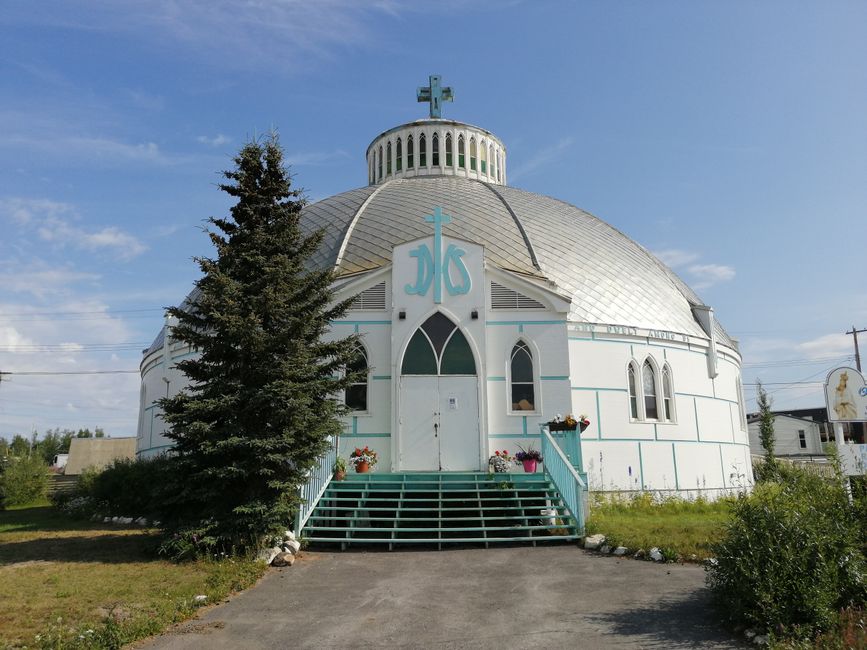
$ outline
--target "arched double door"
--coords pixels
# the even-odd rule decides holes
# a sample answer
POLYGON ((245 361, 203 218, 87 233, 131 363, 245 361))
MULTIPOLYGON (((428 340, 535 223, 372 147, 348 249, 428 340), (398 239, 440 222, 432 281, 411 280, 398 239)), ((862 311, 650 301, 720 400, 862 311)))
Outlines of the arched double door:
POLYGON ((478 381, 475 359, 467 339, 456 325, 442 313, 436 312, 419 327, 410 339, 403 357, 400 379, 400 466, 401 470, 434 471, 457 471, 478 470, 480 466, 480 435, 478 381))

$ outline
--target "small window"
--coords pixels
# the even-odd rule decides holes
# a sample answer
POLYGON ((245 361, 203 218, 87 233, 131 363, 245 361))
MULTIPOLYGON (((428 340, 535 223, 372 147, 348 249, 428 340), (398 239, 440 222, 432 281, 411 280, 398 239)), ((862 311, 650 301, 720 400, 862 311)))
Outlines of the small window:
POLYGON ((510 363, 511 381, 511 410, 516 411, 535 411, 535 389, 532 354, 526 343, 519 341, 512 350, 510 363))
POLYGON ((402 143, 401 138, 397 138, 396 143, 396 153, 395 168, 398 173, 402 170, 402 143))
POLYGON ((798 430, 799 444, 800 448, 802 449, 806 449, 807 447, 806 438, 806 434, 805 430, 798 430))
POLYGON ((477 167, 477 149, 475 139, 471 137, 470 142, 470 170, 476 171, 477 167))
POLYGON ((386 174, 391 176, 392 170, 392 147, 391 142, 388 142, 386 149, 386 174))
POLYGON ((439 141, 438 134, 434 133, 432 137, 432 147, 431 145, 432 153, 432 166, 439 166, 439 141))
POLYGON ((407 137, 407 169, 412 169, 414 166, 414 155, 413 136, 411 135, 407 137))
POLYGON ((490 162, 490 174, 493 178, 494 174, 495 162, 493 145, 489 145, 489 154, 488 158, 490 162))
POLYGON ((654 368, 650 361, 646 360, 642 369, 642 384, 644 400, 645 416, 648 419, 659 419, 657 400, 656 379, 654 368))
POLYGON ((423 168, 427 166, 426 159, 426 138, 424 133, 422 133, 419 138, 419 166, 423 168))
POLYGON ((674 420, 674 405, 671 375, 671 370, 667 364, 663 367, 662 376, 663 400, 663 407, 664 419, 670 422, 674 420))
POLYGON ((383 172, 383 149, 381 145, 378 151, 379 155, 378 164, 378 177, 381 181, 383 172))
POLYGON ((497 153, 497 169, 496 167, 497 181, 501 183, 501 157, 499 153, 497 153))
POLYGON ((437 375, 437 360, 432 345, 426 336, 420 328, 414 334, 409 343, 405 352, 402 367, 402 374, 409 375, 437 375))
POLYGON ((401 369, 402 374, 409 375, 476 375, 475 361, 470 346, 464 335, 450 319, 440 312, 436 312, 414 333, 405 351, 401 369))
POLYGON ((464 138, 461 134, 458 139, 458 167, 463 169, 465 166, 465 147, 464 138))
POLYGON ((636 379, 636 369, 634 364, 630 363, 628 367, 628 389, 630 408, 630 415, 632 419, 638 419, 639 415, 638 410, 637 384, 636 379))
POLYGON ((452 139, 451 133, 447 133, 445 142, 446 162, 446 167, 452 167, 453 165, 452 139))
POLYGON ((467 340, 460 330, 455 328, 444 348, 440 363, 440 375, 475 375, 475 363, 471 349, 467 340))
POLYGON ((481 153, 481 173, 486 175, 487 171, 487 149, 485 143, 481 141, 480 145, 481 153))
POLYGON ((356 380, 345 389, 345 404, 349 410, 357 412, 368 411, 368 371, 369 367, 366 354, 362 346, 358 346, 352 361, 347 365, 346 370, 347 374, 357 374, 356 380))
POLYGON ((369 183, 375 183, 375 152, 370 156, 369 173, 369 183))

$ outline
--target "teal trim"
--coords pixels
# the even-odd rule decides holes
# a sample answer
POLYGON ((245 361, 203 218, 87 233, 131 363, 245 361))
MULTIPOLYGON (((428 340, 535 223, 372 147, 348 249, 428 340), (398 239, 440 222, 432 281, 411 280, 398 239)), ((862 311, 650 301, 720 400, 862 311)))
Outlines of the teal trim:
POLYGON ((503 376, 489 376, 488 378, 487 376, 487 381, 506 381, 506 378, 503 376))
MULTIPOLYGON (((595 332, 590 332, 590 337, 572 336, 567 336, 567 340, 582 341, 588 341, 604 343, 608 343, 633 346, 633 344, 627 341, 606 339, 597 337, 595 332)), ((646 346, 661 348, 665 350, 668 349, 695 354, 703 356, 707 356, 706 352, 682 347, 652 343, 647 343, 646 346)), ((717 359, 728 362, 739 368, 738 362, 723 353, 717 352, 717 359)), ((664 358, 666 358, 664 351, 664 358)))
POLYGON ((522 423, 523 435, 526 436, 528 435, 527 420, 527 416, 522 416, 522 423))
POLYGON ((643 462, 642 445, 640 441, 638 444, 639 464, 640 482, 642 489, 645 489, 645 485, 643 473, 643 462))
POLYGON ((340 437, 347 438, 390 438, 392 434, 388 433, 359 433, 354 432, 350 433, 342 433, 340 437))
POLYGON ((566 320, 536 320, 534 321, 486 321, 486 326, 511 326, 534 325, 540 325, 563 324, 567 322, 566 320))
POLYGON ((731 400, 724 398, 714 396, 710 396, 695 394, 680 392, 674 392, 675 396, 684 396, 698 398, 714 400, 723 401, 734 404, 738 404, 736 400, 731 400))
POLYGON ((595 395, 596 406, 597 418, 597 439, 601 440, 602 425, 601 420, 601 413, 600 400, 598 390, 595 395))
POLYGON ((675 477, 676 485, 676 489, 679 490, 679 481, 677 463, 675 449, 675 445, 676 444, 672 443, 672 456, 673 460, 675 477))
POLYGON ((685 444, 729 445, 749 448, 748 444, 724 441, 684 439, 684 440, 661 438, 657 439, 647 438, 603 438, 598 440, 590 439, 587 442, 641 442, 645 443, 650 442, 685 444))
POLYGON ((698 416, 697 411, 697 399, 693 397, 694 405, 694 412, 696 427, 696 431, 697 439, 700 440, 700 429, 698 416))
POLYGON ((726 482, 725 475, 724 460, 723 462, 722 448, 723 447, 719 446, 719 450, 720 462, 722 477, 723 487, 725 488, 727 487, 726 482))
POLYGON ((353 435, 358 433, 358 420, 357 416, 353 416, 352 419, 352 433, 353 435))
POLYGON ((359 332, 359 325, 360 324, 356 323, 354 325, 354 333, 358 334, 359 332))
POLYGON ((349 321, 331 321, 330 324, 333 325, 350 325, 354 326, 361 325, 391 325, 393 321, 389 320, 353 320, 349 321))
POLYGON ((374 380, 390 380, 392 376, 388 375, 373 375, 371 378, 374 380))
POLYGON ((530 434, 502 433, 500 434, 489 434, 488 437, 490 439, 494 438, 498 439, 515 438, 538 438, 541 436, 538 434, 530 434))
POLYGON ((600 391, 627 392, 627 389, 618 388, 596 387, 588 387, 572 386, 571 389, 574 390, 600 391))
POLYGON ((568 380, 571 378, 568 376, 540 376, 540 380, 551 381, 559 381, 568 380))

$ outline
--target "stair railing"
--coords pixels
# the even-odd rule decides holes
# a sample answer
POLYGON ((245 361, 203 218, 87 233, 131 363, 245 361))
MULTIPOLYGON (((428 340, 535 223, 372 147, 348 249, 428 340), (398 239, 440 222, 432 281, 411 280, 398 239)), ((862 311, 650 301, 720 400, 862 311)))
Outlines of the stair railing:
POLYGON ((300 501, 295 522, 295 535, 299 536, 311 515, 328 486, 333 476, 333 468, 337 458, 337 447, 335 437, 331 435, 328 439, 329 448, 316 459, 316 464, 308 473, 306 482, 299 486, 298 494, 300 501))
POLYGON ((584 535, 585 525, 584 501, 587 488, 586 484, 555 440, 546 426, 541 426, 541 447, 544 471, 557 489, 566 507, 577 523, 579 535, 584 535))

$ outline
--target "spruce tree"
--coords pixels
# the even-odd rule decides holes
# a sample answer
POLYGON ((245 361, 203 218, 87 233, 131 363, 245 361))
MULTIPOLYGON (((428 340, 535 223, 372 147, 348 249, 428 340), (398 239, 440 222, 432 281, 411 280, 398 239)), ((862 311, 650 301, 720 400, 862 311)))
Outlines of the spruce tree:
POLYGON ((244 146, 234 160, 237 168, 222 173, 227 180, 219 188, 236 200, 228 218, 210 218, 208 234, 216 250, 216 258, 195 258, 202 271, 191 309, 169 308, 177 323, 171 336, 190 345, 199 355, 176 363, 191 384, 176 396, 159 401, 171 430, 166 435, 175 442, 173 462, 178 483, 169 499, 163 521, 167 534, 164 551, 175 556, 204 551, 252 552, 290 524, 298 485, 326 447, 328 436, 339 433, 342 408, 334 397, 355 378, 344 371, 355 353, 356 337, 327 341, 329 323, 345 314, 349 301, 334 304, 330 287, 334 279, 333 269, 313 270, 308 260, 320 244, 323 233, 305 235, 298 224, 304 199, 292 185, 276 135, 262 142, 252 141, 244 146))

